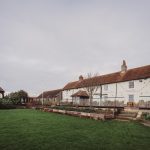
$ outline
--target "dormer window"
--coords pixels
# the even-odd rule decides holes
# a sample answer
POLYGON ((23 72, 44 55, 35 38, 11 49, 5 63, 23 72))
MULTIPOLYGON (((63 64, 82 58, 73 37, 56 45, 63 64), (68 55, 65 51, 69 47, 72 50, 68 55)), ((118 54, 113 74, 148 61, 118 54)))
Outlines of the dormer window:
POLYGON ((129 88, 134 88, 134 81, 129 81, 129 88))

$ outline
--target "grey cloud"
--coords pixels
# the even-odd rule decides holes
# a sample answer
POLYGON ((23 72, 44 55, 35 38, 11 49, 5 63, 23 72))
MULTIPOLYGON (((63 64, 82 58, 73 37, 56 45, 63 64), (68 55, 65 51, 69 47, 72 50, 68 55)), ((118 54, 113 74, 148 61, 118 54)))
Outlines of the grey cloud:
POLYGON ((150 23, 150 12, 149 8, 150 2, 147 0, 142 1, 138 0, 128 1, 121 1, 117 0, 101 1, 96 0, 92 1, 82 0, 83 1, 64 0, 48 1, 32 0, 22 1, 0 0, 0 66, 1 70, 0 77, 0 86, 1 86, 8 91, 23 89, 27 90, 32 95, 37 94, 41 91, 63 87, 68 81, 76 80, 80 74, 86 75, 89 72, 99 72, 99 74, 114 72, 119 70, 121 65, 122 59, 126 59, 130 68, 149 64, 150 46, 149 42, 150 36, 150 31, 149 27, 150 23))

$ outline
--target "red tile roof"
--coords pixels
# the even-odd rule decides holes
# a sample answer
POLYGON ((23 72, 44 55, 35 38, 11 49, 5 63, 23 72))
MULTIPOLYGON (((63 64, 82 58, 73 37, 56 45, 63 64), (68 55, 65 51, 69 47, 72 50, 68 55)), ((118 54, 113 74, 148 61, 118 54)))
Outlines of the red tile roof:
POLYGON ((85 97, 89 97, 89 96, 86 91, 79 90, 78 92, 77 92, 70 96, 75 97, 82 97, 80 96, 85 97))
POLYGON ((119 72, 117 72, 109 74, 98 76, 86 79, 84 79, 81 81, 77 81, 68 83, 63 89, 63 90, 67 90, 72 89, 81 88, 89 86, 94 86, 107 84, 114 83, 123 82, 133 80, 135 80, 149 78, 150 76, 150 65, 145 66, 136 68, 130 69, 123 73, 119 72))
POLYGON ((63 90, 74 89, 78 86, 77 85, 82 81, 75 81, 73 82, 69 82, 63 89, 63 90))
POLYGON ((46 91, 40 94, 37 98, 53 98, 57 97, 57 95, 63 90, 61 89, 56 89, 58 90, 46 91))

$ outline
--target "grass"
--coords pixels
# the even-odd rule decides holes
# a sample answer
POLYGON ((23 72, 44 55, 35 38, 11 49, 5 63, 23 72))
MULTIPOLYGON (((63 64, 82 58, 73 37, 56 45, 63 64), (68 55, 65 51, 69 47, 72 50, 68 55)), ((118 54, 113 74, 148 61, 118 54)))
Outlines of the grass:
POLYGON ((82 119, 74 117, 38 111, 36 110, 23 109, 25 110, 14 109, 16 110, 0 110, 0 150, 135 150, 150 150, 150 128, 134 122, 105 121, 105 122, 100 121, 96 121, 88 119, 82 119))

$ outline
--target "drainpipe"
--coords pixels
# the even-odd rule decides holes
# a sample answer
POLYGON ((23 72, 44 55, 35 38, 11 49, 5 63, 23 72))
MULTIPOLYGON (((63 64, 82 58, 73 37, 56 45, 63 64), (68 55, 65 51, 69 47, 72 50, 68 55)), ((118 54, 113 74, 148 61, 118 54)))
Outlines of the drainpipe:
POLYGON ((102 85, 100 85, 100 104, 99 104, 101 107, 102 97, 102 85))
POLYGON ((117 92, 117 84, 116 82, 116 86, 115 97, 115 105, 114 114, 115 116, 116 110, 116 104, 117 92))

